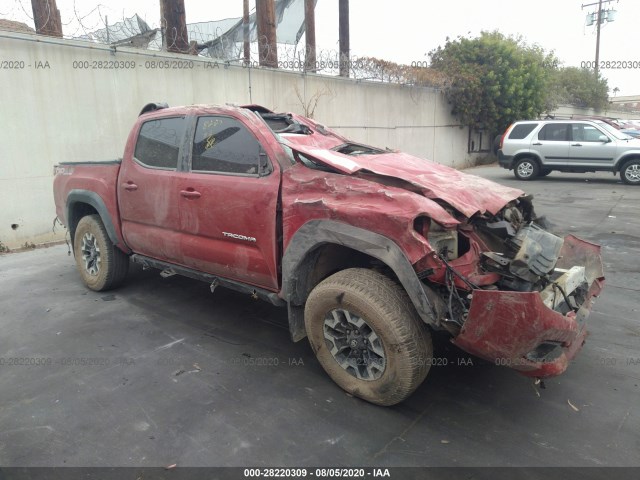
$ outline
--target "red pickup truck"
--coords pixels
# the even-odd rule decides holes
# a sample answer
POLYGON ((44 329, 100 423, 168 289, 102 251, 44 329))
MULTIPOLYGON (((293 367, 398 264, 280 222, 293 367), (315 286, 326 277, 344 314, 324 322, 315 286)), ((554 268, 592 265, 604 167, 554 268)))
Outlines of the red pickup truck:
POLYGON ((57 215, 69 230, 79 273, 89 288, 98 291, 117 287, 125 278, 130 260, 160 270, 166 275, 179 274, 209 282, 212 290, 221 285, 287 307, 291 337, 295 342, 307 337, 322 367, 345 391, 379 405, 392 405, 408 397, 423 381, 433 361, 431 331, 445 331, 462 350, 538 378, 561 374, 587 338, 585 324, 593 302, 604 284, 600 247, 572 236, 561 239, 543 228, 544 222, 535 215, 530 195, 408 154, 357 144, 312 120, 298 115, 275 113, 261 106, 192 106, 169 108, 163 104, 149 104, 143 109, 130 134, 121 161, 61 163, 55 167, 54 191, 57 215))

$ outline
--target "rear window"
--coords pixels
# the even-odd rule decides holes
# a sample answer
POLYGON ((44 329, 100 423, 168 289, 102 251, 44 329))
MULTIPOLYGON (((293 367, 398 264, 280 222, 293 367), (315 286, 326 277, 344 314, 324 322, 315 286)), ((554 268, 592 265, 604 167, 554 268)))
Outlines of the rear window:
POLYGON ((569 141, 570 139, 571 124, 563 123, 551 123, 546 125, 542 128, 538 134, 538 140, 555 141, 569 141))
POLYGON ((519 124, 514 127, 509 134, 508 139, 523 139, 527 137, 533 130, 538 124, 532 123, 530 124, 519 124))
POLYGON ((184 138, 186 123, 185 117, 172 117, 153 120, 144 123, 141 128, 136 145, 134 156, 137 161, 145 166, 154 168, 171 169, 177 169, 180 145, 184 138))

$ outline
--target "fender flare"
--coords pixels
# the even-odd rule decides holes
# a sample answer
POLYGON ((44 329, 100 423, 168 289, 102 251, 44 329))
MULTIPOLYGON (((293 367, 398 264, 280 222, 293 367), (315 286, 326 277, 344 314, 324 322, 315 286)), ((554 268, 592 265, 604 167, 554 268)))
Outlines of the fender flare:
POLYGON ((640 152, 628 152, 630 153, 625 153, 616 163, 614 167, 614 172, 617 173, 621 171, 626 163, 631 160, 636 159, 640 159, 640 152))
MULTIPOLYGON (((96 193, 92 191, 80 189, 73 189, 68 193, 66 204, 66 217, 68 225, 71 231, 72 212, 76 203, 83 203, 89 205, 95 209, 99 215, 103 223, 112 243, 118 247, 121 243, 118 237, 110 214, 102 198, 96 193)), ((75 231, 75 224, 72 229, 75 231)), ((71 232, 72 236, 73 242, 73 232, 71 232)))
POLYGON ((290 332, 294 341, 305 337, 302 307, 309 290, 308 280, 314 264, 313 260, 320 247, 327 244, 337 244, 364 253, 381 261, 393 271, 410 298, 418 314, 425 323, 435 326, 437 318, 421 282, 407 257, 397 244, 387 237, 367 230, 331 220, 313 220, 304 224, 293 236, 282 259, 282 297, 288 302, 290 332))

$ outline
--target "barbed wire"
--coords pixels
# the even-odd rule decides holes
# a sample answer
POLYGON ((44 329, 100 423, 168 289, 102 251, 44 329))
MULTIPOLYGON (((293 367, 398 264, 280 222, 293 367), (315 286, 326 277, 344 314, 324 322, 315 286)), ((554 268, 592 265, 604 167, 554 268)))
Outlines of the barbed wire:
MULTIPOLYGON (((430 69, 420 68, 353 54, 346 60, 341 60, 340 54, 336 49, 317 48, 314 55, 306 49, 303 34, 296 44, 279 43, 270 46, 265 37, 259 43, 255 30, 255 23, 250 24, 250 38, 249 59, 244 58, 244 30, 237 31, 242 18, 230 18, 216 21, 187 24, 182 32, 174 28, 168 31, 166 18, 159 16, 159 26, 150 25, 137 14, 127 17, 124 11, 117 15, 112 14, 109 6, 101 3, 95 4, 87 11, 81 11, 79 3, 74 0, 71 11, 63 12, 64 37, 79 40, 112 45, 124 45, 153 50, 165 50, 195 55, 212 60, 248 67, 260 67, 265 59, 268 65, 287 71, 310 72, 328 75, 340 75, 340 66, 346 66, 350 77, 359 80, 410 85, 443 86, 443 80, 430 69), (233 30, 233 35, 227 34, 233 30)), ((1 14, 11 20, 27 17, 33 22, 26 0, 14 0, 12 11, 1 14)))
POLYGON ((27 11, 24 7, 21 0, 15 0, 15 2, 19 4, 24 13, 29 19, 34 20, 34 19, 27 11))

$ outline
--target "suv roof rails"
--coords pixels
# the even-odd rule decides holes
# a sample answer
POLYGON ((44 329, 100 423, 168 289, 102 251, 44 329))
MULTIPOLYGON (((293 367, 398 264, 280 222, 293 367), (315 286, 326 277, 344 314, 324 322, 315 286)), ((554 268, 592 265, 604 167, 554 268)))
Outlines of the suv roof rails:
POLYGON ((620 125, 617 122, 616 118, 604 116, 596 115, 570 114, 548 114, 541 120, 598 120, 604 122, 613 127, 617 129, 621 129, 620 125))
POLYGON ((140 116, 147 113, 166 108, 170 107, 169 106, 166 102, 153 102, 145 105, 140 112, 139 115, 140 116))

